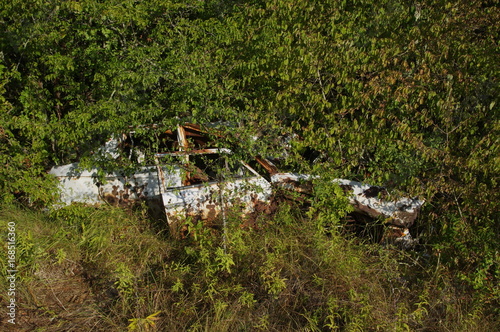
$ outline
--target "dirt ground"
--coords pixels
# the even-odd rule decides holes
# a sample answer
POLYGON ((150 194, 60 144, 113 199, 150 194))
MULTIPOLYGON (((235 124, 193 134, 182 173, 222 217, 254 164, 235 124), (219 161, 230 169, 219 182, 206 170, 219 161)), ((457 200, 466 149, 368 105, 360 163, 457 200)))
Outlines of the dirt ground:
POLYGON ((71 331, 75 332, 84 331, 110 331, 110 327, 103 326, 103 308, 102 301, 98 300, 103 296, 93 293, 88 279, 85 275, 83 267, 76 262, 67 261, 63 263, 40 267, 32 280, 28 282, 20 281, 16 299, 18 306, 16 314, 16 324, 7 323, 7 319, 2 319, 0 331, 71 331))

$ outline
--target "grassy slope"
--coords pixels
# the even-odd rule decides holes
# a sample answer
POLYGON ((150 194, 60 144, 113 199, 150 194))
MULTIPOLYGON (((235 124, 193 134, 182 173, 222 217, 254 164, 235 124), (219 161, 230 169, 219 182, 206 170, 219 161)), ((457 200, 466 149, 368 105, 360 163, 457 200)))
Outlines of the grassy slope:
MULTIPOLYGON (((273 217, 263 216, 257 229, 241 229, 237 216, 228 216, 229 224, 225 243, 219 231, 191 224, 193 237, 179 241, 172 240, 161 228, 151 224, 141 209, 134 212, 107 207, 98 208, 74 206, 51 213, 32 212, 15 207, 3 207, 0 211, 0 227, 3 239, 7 236, 7 222, 16 222, 18 279, 16 286, 18 307, 18 331, 122 331, 126 330, 149 331, 282 331, 293 330, 316 331, 469 331, 498 330, 494 317, 486 314, 483 304, 474 302, 474 293, 458 290, 449 271, 420 253, 403 253, 373 245, 361 244, 321 230, 312 216, 306 217, 293 206, 284 204, 273 217)), ((5 279, 7 247, 0 252, 2 285, 6 286, 5 279)), ((2 318, 2 330, 9 326, 2 318)))

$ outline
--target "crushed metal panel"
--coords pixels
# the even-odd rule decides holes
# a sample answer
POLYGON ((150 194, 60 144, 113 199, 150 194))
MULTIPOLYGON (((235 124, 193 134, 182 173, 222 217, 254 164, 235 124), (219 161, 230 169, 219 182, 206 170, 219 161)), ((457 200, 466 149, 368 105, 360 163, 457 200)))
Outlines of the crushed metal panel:
POLYGON ((349 196, 350 201, 357 210, 366 214, 374 218, 381 216, 388 219, 386 222, 396 226, 407 228, 411 227, 416 219, 424 201, 414 198, 403 197, 396 200, 391 200, 385 188, 364 184, 354 181, 342 179, 337 179, 333 181, 340 185, 349 196))
MULTIPOLYGON (((351 204, 357 212, 375 219, 379 217, 385 218, 386 227, 382 238, 381 243, 386 244, 392 243, 406 249, 413 247, 418 242, 411 237, 409 229, 413 224, 419 213, 420 209, 425 201, 414 198, 399 198, 396 200, 391 200, 388 193, 385 188, 377 186, 373 186, 354 181, 342 179, 336 179, 332 182, 339 184, 347 195, 351 204)), ((302 193, 311 194, 313 190, 312 184, 312 180, 319 177, 306 174, 284 173, 278 173, 271 176, 272 183, 286 189, 302 193)))
MULTIPOLYGON (((339 184, 345 191, 351 203, 357 211, 364 213, 373 218, 381 216, 388 219, 388 222, 394 225, 402 227, 411 227, 418 214, 421 207, 425 201, 414 198, 399 198, 396 200, 391 200, 386 190, 381 187, 369 185, 354 181, 342 179, 334 179, 333 182, 339 184)), ((307 193, 312 193, 312 186, 310 185, 313 179, 319 177, 306 174, 284 173, 271 175, 271 182, 290 190, 307 193)))

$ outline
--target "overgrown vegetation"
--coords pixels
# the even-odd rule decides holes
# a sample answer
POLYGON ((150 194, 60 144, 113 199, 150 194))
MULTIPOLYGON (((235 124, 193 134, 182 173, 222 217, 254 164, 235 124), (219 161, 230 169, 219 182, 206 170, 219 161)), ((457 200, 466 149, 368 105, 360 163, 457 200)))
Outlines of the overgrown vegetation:
MULTIPOLYGON (((486 304, 471 298, 471 293, 457 286, 447 266, 431 264, 432 259, 416 252, 404 252, 348 239, 339 235, 334 226, 341 220, 305 217, 302 211, 292 204, 283 204, 273 217, 261 218, 258 229, 241 227, 238 215, 228 214, 227 238, 223 241, 222 232, 190 222, 191 238, 176 241, 155 230, 141 210, 135 212, 109 207, 96 208, 75 205, 50 213, 42 213, 4 206, 0 215, 3 229, 8 220, 16 222, 18 235, 18 326, 20 331, 206 331, 281 331, 285 330, 332 331, 466 331, 495 330, 498 326, 494 314, 486 304), (325 232, 327 222, 331 227, 325 232)), ((347 205, 341 200, 334 200, 335 210, 345 210, 347 205)), ((5 253, 2 251, 2 283, 5 283, 5 253)))
MULTIPOLYGON (((285 329, 398 330, 474 330, 480 320, 491 325, 499 313, 500 233, 499 67, 500 1, 409 1, 387 0, 263 1, 63 0, 0 0, 0 196, 3 224, 15 219, 19 226, 20 271, 26 310, 44 311, 45 323, 64 330, 72 322, 61 320, 72 312, 88 325, 119 330, 130 324, 137 329, 155 325, 160 329, 285 329), (421 252, 398 253, 348 241, 337 234, 338 223, 346 211, 341 204, 326 204, 329 192, 318 191, 311 212, 305 216, 286 204, 258 231, 231 229, 225 245, 219 234, 196 228, 198 238, 176 243, 140 215, 111 209, 75 206, 49 214, 43 211, 56 199, 55 180, 45 172, 53 165, 80 161, 83 166, 134 168, 125 157, 108 166, 94 151, 112 135, 129 131, 129 127, 155 123, 159 130, 187 121, 202 124, 215 121, 232 123, 221 146, 240 146, 237 155, 283 155, 283 140, 291 147, 283 163, 292 169, 334 178, 352 178, 424 198, 426 202, 414 233, 420 236, 421 252), (34 290, 54 294, 54 280, 82 280, 90 301, 84 312, 58 300, 41 300, 34 290), (9 207, 21 203, 34 211, 9 207), (314 149, 314 161, 303 157, 314 149), (76 275, 65 275, 74 267, 76 275)), ((153 135, 149 144, 153 153, 156 145, 153 135)), ((234 219, 230 227, 241 224, 234 219)))

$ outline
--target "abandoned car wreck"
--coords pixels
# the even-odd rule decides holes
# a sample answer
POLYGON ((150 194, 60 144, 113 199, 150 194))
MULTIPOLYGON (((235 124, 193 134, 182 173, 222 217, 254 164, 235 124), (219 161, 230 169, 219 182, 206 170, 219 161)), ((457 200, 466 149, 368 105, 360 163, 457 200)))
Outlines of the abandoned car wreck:
MULTIPOLYGON (((74 202, 93 204, 107 203, 113 205, 125 207, 144 200, 152 210, 160 211, 165 216, 171 232, 175 235, 188 217, 209 222, 215 220, 226 208, 238 207, 245 216, 260 211, 269 211, 261 207, 270 204, 276 188, 294 191, 306 195, 313 194, 312 175, 281 172, 272 162, 265 158, 258 156, 249 163, 242 161, 229 163, 227 157, 233 153, 230 149, 217 147, 206 130, 200 126, 192 124, 178 125, 175 130, 163 132, 166 152, 154 153, 154 160, 151 165, 137 167, 134 173, 128 176, 116 171, 107 173, 101 184, 96 179, 97 169, 80 170, 78 163, 53 167, 49 172, 58 178, 60 191, 60 205, 68 205, 74 202)), ((339 179, 333 181, 343 189, 357 213, 374 220, 383 219, 386 224, 384 238, 392 237, 395 242, 407 247, 415 243, 409 232, 424 201, 408 198, 388 199, 388 195, 384 188, 364 184, 354 181, 339 179)), ((106 157, 119 158, 118 150, 124 146, 124 142, 128 139, 126 155, 144 161, 144 155, 134 142, 130 132, 127 138, 109 140, 103 149, 106 157)))

